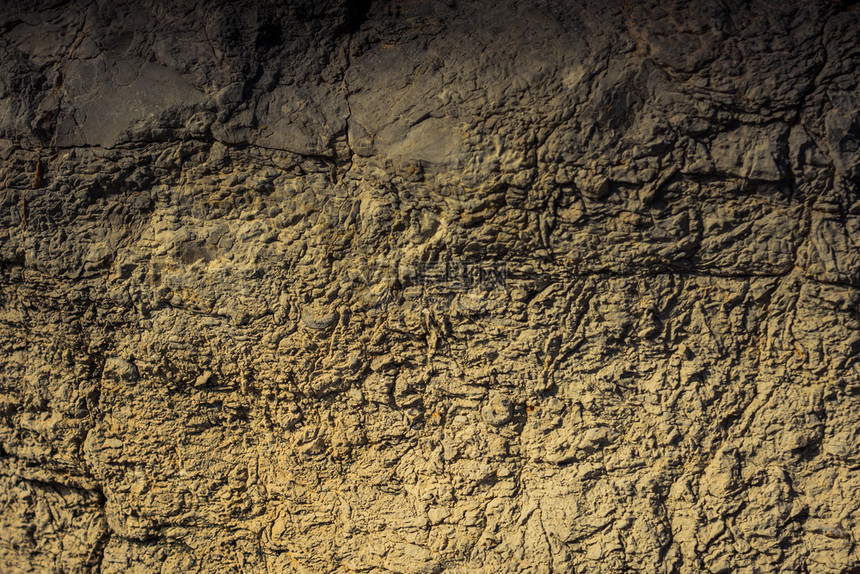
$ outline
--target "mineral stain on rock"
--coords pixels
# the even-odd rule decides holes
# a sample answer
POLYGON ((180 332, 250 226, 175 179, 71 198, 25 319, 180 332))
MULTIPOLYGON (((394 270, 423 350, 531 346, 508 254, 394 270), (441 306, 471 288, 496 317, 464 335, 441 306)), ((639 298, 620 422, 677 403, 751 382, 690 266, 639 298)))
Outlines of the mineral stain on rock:
POLYGON ((858 143, 860 9, 855 2, 758 0, 672 2, 243 0, 27 3, 9 0, 0 14, 0 573, 437 572, 849 573, 860 571, 860 426, 860 158, 858 143))

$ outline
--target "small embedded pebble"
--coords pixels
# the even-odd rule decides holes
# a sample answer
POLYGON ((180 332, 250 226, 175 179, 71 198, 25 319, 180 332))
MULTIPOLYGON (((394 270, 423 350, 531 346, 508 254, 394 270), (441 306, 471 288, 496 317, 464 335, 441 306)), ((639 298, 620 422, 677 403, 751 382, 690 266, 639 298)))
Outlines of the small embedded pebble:
POLYGON ((322 330, 327 328, 334 324, 338 317, 337 312, 332 312, 322 315, 316 315, 306 310, 301 313, 301 320, 304 325, 311 329, 322 330))
POLYGON ((489 398, 487 403, 482 410, 482 415, 485 422, 490 425, 498 427, 502 426, 510 421, 512 417, 512 403, 509 397, 500 393, 493 393, 489 398))

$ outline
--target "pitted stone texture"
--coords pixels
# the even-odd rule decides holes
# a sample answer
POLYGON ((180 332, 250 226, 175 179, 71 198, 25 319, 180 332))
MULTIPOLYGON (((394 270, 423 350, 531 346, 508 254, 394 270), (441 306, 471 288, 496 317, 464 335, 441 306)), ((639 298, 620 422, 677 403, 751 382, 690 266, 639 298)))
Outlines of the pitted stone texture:
POLYGON ((665 3, 591 2, 248 2, 71 2, 35 8, 8 1, 0 11, 0 528, 0 563, 4 572, 793 572, 850 573, 858 570, 860 355, 860 214, 857 149, 858 7, 838 2, 665 3))

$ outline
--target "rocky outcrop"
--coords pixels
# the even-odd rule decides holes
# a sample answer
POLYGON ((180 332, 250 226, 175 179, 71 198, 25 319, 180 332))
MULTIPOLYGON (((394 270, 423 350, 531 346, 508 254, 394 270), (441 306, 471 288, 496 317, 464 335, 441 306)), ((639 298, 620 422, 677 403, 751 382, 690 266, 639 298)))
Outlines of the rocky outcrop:
POLYGON ((860 572, 860 425, 860 178, 858 4, 833 2, 565 2, 545 1, 115 2, 6 3, 0 13, 0 449, 0 569, 5 572, 793 572, 860 572))

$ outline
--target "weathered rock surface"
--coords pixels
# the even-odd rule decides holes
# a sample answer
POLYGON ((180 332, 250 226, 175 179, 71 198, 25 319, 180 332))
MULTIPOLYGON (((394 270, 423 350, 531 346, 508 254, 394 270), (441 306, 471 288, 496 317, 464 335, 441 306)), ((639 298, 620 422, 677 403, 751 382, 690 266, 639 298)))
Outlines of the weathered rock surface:
POLYGON ((2 572, 533 572, 860 572, 860 156, 860 7, 851 1, 639 2, 472 1, 124 2, 4 2, 0 19, 0 564, 2 572))

